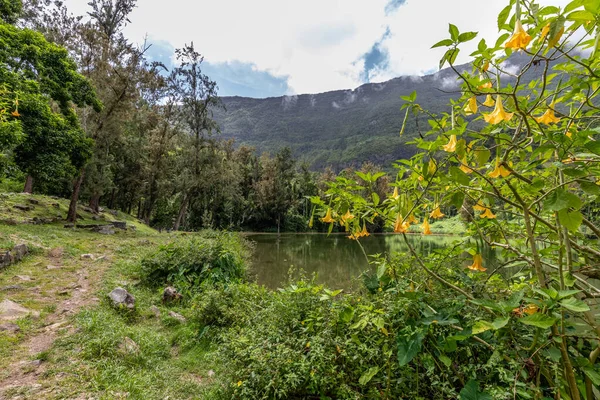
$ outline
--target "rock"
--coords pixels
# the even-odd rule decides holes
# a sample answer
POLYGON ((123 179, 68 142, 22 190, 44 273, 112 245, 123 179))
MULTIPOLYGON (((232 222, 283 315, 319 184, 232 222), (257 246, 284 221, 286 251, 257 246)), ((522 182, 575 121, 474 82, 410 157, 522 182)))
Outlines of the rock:
POLYGON ((61 266, 49 265, 47 265, 46 268, 48 270, 56 270, 61 269, 61 266))
POLYGON ((209 370, 207 374, 207 375, 209 378, 213 378, 215 376, 215 372, 213 370, 209 370))
POLYGON ((0 332, 6 332, 14 334, 20 332, 20 327, 17 325, 13 323, 6 323, 4 324, 0 324, 0 332))
POLYGON ((39 316, 39 312, 34 312, 16 303, 9 300, 5 300, 0 303, 0 320, 10 321, 25 317, 30 315, 35 316, 39 316))
POLYGON ((23 290, 23 287, 20 285, 8 285, 10 286, 5 286, 0 288, 0 292, 3 291, 18 291, 23 290))
POLYGON ((13 263, 13 258, 11 252, 9 251, 4 252, 0 253, 0 269, 8 266, 13 263))
POLYGON ((118 221, 114 221, 110 223, 116 228, 124 230, 127 230, 127 223, 125 222, 118 221))
POLYGON ((34 360, 30 362, 30 365, 35 368, 39 367, 42 363, 42 360, 37 359, 39 360, 34 360))
POLYGON ((34 205, 38 205, 40 204, 39 200, 33 199, 29 198, 31 199, 28 199, 28 201, 29 203, 34 205))
POLYGON ((118 287, 108 294, 109 297, 112 301, 114 306, 118 308, 124 308, 133 309, 135 306, 135 298, 128 292, 122 288, 118 287))
POLYGON ((177 320, 182 323, 184 323, 187 321, 185 317, 180 314, 177 313, 173 311, 169 311, 168 315, 173 318, 177 320))
POLYGON ((96 215, 93 215, 92 218, 92 220, 96 221, 100 219, 100 217, 96 215))
POLYGON ((161 314, 161 312, 158 307, 157 307, 153 305, 153 306, 150 307, 150 311, 153 313, 156 318, 160 318, 161 314))
POLYGON ((25 205, 17 204, 12 207, 14 208, 23 211, 29 211, 34 209, 32 208, 34 207, 25 205))
POLYGON ((82 210, 89 213, 96 214, 96 211, 93 209, 89 207, 85 206, 84 206, 80 208, 82 209, 82 210))
POLYGON ((31 281, 33 280, 30 276, 26 275, 16 275, 16 279, 17 278, 22 281, 31 281))
POLYGON ((182 295, 173 287, 168 286, 170 287, 165 288, 163 292, 162 300, 163 304, 165 303, 169 303, 179 301, 182 299, 182 295))
POLYGON ((21 260, 27 253, 28 255, 28 248, 26 244, 18 244, 13 248, 13 252, 16 260, 21 260))
POLYGON ((63 225, 64 227, 64 228, 68 229, 72 229, 75 228, 75 224, 71 223, 68 223, 63 225))
POLYGON ((95 260, 95 256, 92 254, 82 254, 80 257, 80 259, 86 259, 95 260))
POLYGON ((48 254, 49 256, 54 258, 58 258, 62 257, 64 253, 64 249, 62 247, 58 247, 50 250, 48 254))
POLYGON ((118 211, 114 210, 108 210, 108 212, 112 215, 116 217, 118 216, 118 211))
POLYGON ((128 354, 135 354, 139 353, 140 349, 138 344, 130 338, 129 337, 125 337, 119 346, 119 350, 121 353, 128 354))
POLYGON ((53 207, 58 209, 60 208, 60 204, 58 203, 53 203, 52 205, 53 207))
POLYGON ((106 235, 112 235, 116 232, 108 227, 102 227, 95 231, 98 233, 106 235))

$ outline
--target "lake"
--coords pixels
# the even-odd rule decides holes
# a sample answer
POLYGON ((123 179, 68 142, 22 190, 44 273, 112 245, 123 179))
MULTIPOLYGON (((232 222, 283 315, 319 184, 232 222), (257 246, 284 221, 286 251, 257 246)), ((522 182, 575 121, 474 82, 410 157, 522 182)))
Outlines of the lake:
MULTIPOLYGON (((293 277, 298 277, 298 270, 303 270, 307 277, 317 274, 316 281, 334 289, 339 288, 349 289, 355 285, 360 274, 369 268, 362 252, 358 244, 344 235, 334 234, 328 236, 323 234, 246 234, 247 238, 255 243, 255 248, 251 273, 255 275, 258 283, 274 289, 284 286, 288 280, 290 268, 294 269, 293 277)), ((401 235, 387 234, 380 234, 361 239, 361 243, 367 254, 400 253, 410 252, 401 235)), ((427 254, 435 249, 449 246, 459 238, 450 236, 438 236, 408 235, 409 240, 416 251, 422 254, 427 254)))

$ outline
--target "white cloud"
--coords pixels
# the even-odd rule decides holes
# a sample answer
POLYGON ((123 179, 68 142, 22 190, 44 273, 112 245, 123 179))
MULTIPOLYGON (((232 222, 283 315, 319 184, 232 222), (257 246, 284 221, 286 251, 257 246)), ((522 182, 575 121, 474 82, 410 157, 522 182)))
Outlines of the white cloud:
MULTIPOLYGON (((395 11, 386 15, 385 10, 389 0, 343 0, 306 0, 299 2, 276 0, 221 0, 217 1, 197 0, 140 0, 131 17, 132 24, 126 28, 127 37, 140 43, 146 34, 155 39, 165 40, 178 47, 193 40, 197 48, 210 63, 237 62, 254 64, 258 70, 268 72, 276 76, 287 76, 291 94, 324 92, 329 90, 353 88, 360 85, 363 66, 360 60, 384 34, 389 26, 390 32, 378 46, 389 54, 388 67, 371 71, 371 81, 380 82, 401 75, 421 75, 436 68, 444 49, 430 49, 432 44, 448 36, 448 22, 457 25, 461 31, 479 31, 481 36, 491 41, 497 37, 496 16, 509 0, 408 0, 395 11)), ((81 14, 87 9, 84 0, 66 0, 67 5, 74 13, 81 14)), ((465 62, 478 40, 474 40, 459 56, 458 62, 465 62)), ((542 4, 564 5, 568 0, 541 0, 542 4)))

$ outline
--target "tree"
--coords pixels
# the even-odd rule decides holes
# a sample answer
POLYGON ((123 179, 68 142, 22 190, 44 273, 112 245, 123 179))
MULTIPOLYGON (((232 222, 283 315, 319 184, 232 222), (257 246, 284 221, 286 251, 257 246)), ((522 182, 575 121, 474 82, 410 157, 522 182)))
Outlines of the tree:
POLYGON ((180 64, 174 71, 175 77, 174 81, 181 104, 181 111, 185 125, 191 136, 191 144, 189 151, 191 165, 183 171, 184 177, 181 183, 181 198, 179 212, 174 225, 174 230, 178 230, 184 220, 190 200, 199 193, 201 171, 203 167, 202 153, 210 143, 206 141, 214 132, 218 132, 218 127, 213 118, 213 108, 222 106, 217 94, 217 84, 206 75, 202 73, 203 56, 195 50, 193 43, 175 51, 180 64))
MULTIPOLYGON (((89 156, 90 141, 84 140, 77 117, 72 107, 75 105, 81 107, 92 106, 96 112, 101 110, 101 105, 89 81, 77 72, 76 64, 69 57, 66 49, 48 42, 41 34, 27 29, 21 29, 7 23, 0 23, 0 80, 4 86, 1 97, 5 103, 8 98, 14 108, 10 115, 2 118, 0 132, 12 132, 11 137, 17 138, 21 129, 16 127, 18 123, 24 132, 19 143, 14 149, 16 162, 28 176, 25 188, 25 192, 31 192, 35 178, 45 181, 67 176, 89 156)), ((13 1, 0 3, 0 14, 3 21, 16 21, 20 6, 13 1)))

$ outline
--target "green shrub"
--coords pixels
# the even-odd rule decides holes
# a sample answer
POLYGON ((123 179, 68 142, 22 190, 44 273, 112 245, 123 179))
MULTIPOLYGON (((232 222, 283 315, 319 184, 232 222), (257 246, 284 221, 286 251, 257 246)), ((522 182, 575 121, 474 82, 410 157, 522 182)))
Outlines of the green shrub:
POLYGON ((157 251, 145 257, 142 261, 142 275, 149 284, 158 284, 167 282, 176 284, 181 287, 199 287, 203 282, 214 283, 225 283, 240 282, 246 275, 249 251, 249 244, 239 235, 234 233, 206 231, 200 234, 187 237, 183 236, 168 244, 160 247, 157 251))

